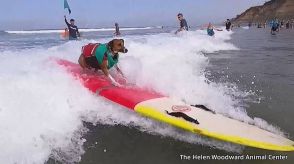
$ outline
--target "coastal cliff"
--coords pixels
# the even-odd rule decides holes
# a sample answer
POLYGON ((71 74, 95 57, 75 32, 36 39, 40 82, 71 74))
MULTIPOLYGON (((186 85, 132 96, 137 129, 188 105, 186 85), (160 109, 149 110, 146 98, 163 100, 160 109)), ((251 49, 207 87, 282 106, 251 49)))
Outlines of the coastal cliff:
POLYGON ((264 5, 260 6, 251 7, 241 14, 236 16, 232 21, 239 24, 243 23, 254 22, 263 22, 267 20, 270 20, 274 18, 283 19, 293 19, 294 17, 294 0, 273 0, 266 2, 264 5))

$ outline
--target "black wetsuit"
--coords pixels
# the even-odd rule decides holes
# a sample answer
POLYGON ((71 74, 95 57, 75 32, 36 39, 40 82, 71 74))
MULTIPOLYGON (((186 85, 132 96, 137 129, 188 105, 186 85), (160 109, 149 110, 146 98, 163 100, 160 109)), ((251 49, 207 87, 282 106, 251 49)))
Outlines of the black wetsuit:
POLYGON ((66 18, 65 20, 66 25, 67 24, 69 31, 69 40, 76 40, 80 34, 79 35, 78 27, 74 25, 72 25, 66 21, 68 20, 66 18))
POLYGON ((180 20, 180 27, 181 29, 184 28, 187 32, 188 30, 188 25, 186 20, 185 19, 181 19, 183 20, 180 20))
POLYGON ((231 23, 232 22, 228 21, 226 23, 226 29, 228 32, 231 28, 231 23))

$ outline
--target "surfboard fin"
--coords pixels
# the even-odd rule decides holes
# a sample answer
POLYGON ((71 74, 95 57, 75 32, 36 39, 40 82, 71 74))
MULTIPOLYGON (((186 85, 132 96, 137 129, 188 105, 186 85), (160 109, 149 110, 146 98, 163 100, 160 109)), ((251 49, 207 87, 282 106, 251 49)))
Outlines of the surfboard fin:
POLYGON ((215 111, 212 110, 203 105, 199 105, 195 104, 197 105, 191 105, 191 106, 199 108, 204 110, 207 111, 211 112, 211 113, 215 114, 215 111))
POLYGON ((180 117, 187 121, 197 124, 199 124, 199 122, 195 119, 191 117, 190 117, 184 113, 180 112, 170 112, 166 111, 167 114, 171 116, 178 117, 179 118, 180 117))

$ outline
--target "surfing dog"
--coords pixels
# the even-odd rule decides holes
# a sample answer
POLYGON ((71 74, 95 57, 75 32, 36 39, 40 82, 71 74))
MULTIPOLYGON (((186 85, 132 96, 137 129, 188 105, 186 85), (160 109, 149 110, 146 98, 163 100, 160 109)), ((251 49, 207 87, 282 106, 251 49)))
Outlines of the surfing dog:
POLYGON ((90 43, 82 47, 82 52, 78 60, 78 62, 82 69, 95 69, 95 73, 98 70, 102 70, 102 71, 106 76, 110 78, 111 82, 115 85, 119 85, 112 77, 109 73, 108 70, 113 67, 115 67, 120 74, 124 77, 121 71, 118 67, 117 65, 119 57, 119 52, 123 53, 127 53, 129 51, 125 48, 124 44, 124 40, 122 39, 114 39, 109 42, 105 44, 99 43, 90 43))
MULTIPOLYGON (((106 62, 99 63, 94 60, 95 54, 95 50, 99 45, 100 47, 100 43, 90 43, 87 45, 83 46, 81 55, 80 56, 78 62, 80 66, 84 69, 86 68, 90 69, 93 68, 97 71, 99 69, 104 70, 102 69, 107 69, 108 63, 106 62), (88 52, 85 51, 89 50, 88 51, 88 52), (87 50, 85 49, 88 48, 87 50), (85 54, 88 53, 90 54, 85 54)), ((114 58, 118 57, 118 52, 126 53, 129 51, 125 48, 124 44, 124 40, 122 39, 114 39, 107 43, 108 48, 114 56, 113 56, 114 58)))

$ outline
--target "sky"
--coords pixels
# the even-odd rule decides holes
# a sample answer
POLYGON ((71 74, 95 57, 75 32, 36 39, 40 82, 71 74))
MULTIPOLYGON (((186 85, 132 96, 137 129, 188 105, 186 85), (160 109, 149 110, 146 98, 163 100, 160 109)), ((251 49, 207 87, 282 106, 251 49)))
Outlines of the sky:
POLYGON ((178 22, 176 16, 179 12, 183 13, 190 26, 200 25, 209 22, 219 23, 224 21, 225 19, 234 17, 252 6, 261 5, 266 1, 264 0, 102 0, 67 0, 72 11, 72 12, 69 16, 68 13, 63 7, 64 0, 1 0, 0 11, 0 30, 44 29, 49 29, 64 28, 64 22, 63 17, 65 14, 70 18, 74 18, 78 27, 83 28, 91 28, 108 27, 112 26, 117 21, 122 27, 163 26, 177 26, 178 22))

